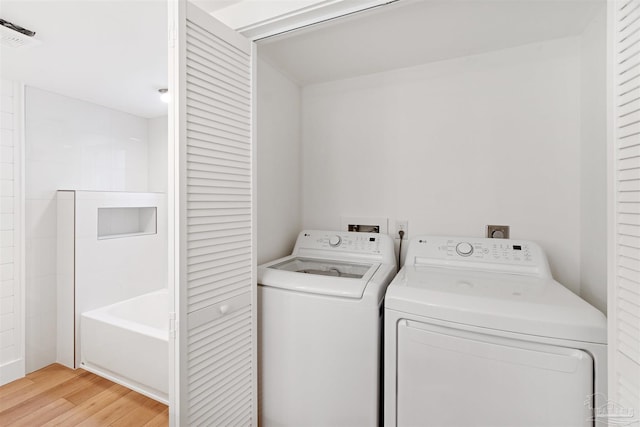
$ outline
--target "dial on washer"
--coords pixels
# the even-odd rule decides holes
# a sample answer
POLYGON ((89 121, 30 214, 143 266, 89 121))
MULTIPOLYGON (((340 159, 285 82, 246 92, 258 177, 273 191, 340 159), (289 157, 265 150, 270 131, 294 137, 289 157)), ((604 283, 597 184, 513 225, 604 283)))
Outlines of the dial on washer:
POLYGON ((456 251, 459 255, 464 256, 470 256, 473 252, 473 247, 470 243, 466 242, 459 242, 456 247, 456 251))
POLYGON ((341 237, 337 235, 336 235, 329 237, 329 242, 330 246, 334 247, 338 246, 341 242, 341 237))

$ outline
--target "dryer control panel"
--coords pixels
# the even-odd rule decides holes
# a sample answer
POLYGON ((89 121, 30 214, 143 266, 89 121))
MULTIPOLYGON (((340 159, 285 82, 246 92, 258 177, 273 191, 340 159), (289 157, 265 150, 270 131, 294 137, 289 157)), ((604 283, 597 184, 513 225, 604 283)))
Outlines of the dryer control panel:
POLYGON ((541 248, 534 242, 510 239, 499 239, 464 237, 426 236, 413 237, 409 244, 405 265, 416 265, 467 268, 499 272, 508 272, 533 275, 543 277, 551 277, 547 260, 545 255, 541 248))
POLYGON ((342 257, 346 256, 372 259, 376 259, 384 263, 395 263, 395 258, 392 239, 387 234, 351 232, 306 230, 299 234, 293 253, 294 255, 315 256, 330 256, 331 252, 342 257))

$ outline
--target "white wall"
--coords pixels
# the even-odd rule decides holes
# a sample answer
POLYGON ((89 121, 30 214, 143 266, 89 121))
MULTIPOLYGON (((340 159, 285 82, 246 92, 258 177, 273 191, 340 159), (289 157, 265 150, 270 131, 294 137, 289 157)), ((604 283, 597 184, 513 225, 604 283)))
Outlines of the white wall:
POLYGON ((148 120, 148 190, 152 192, 159 192, 166 193, 168 181, 168 116, 162 116, 148 120))
POLYGON ((57 291, 58 296, 57 333, 57 361, 71 368, 79 367, 82 347, 80 333, 73 334, 81 329, 80 315, 89 311, 167 287, 167 269, 162 267, 165 263, 167 255, 167 217, 166 198, 164 194, 123 192, 62 191, 57 193, 57 215, 65 215, 57 218, 57 266, 58 270, 57 291), (156 212, 142 220, 140 213, 132 209, 127 212, 114 212, 111 208, 139 208, 154 207, 156 212))
POLYGON ((555 278, 577 293, 580 286, 580 38, 567 38, 357 78, 305 87, 302 94, 303 132, 302 172, 303 226, 307 228, 339 229, 341 215, 377 216, 409 220, 409 235, 426 234, 483 236, 486 224, 506 224, 511 226, 512 237, 537 241, 547 251, 555 278))
POLYGON ((258 263, 263 263, 290 254, 301 226, 301 199, 300 118, 300 89, 283 75, 265 61, 259 59, 258 66, 257 96, 258 104, 257 127, 258 136, 257 147, 257 221, 258 263))
POLYGON ((606 84, 607 53, 606 48, 606 9, 604 3, 599 12, 583 33, 581 47, 581 92, 582 96, 581 103, 581 185, 581 248, 580 252, 581 296, 606 314, 607 290, 607 204, 607 180, 606 169, 607 165, 606 84))
POLYGON ((23 330, 24 332, 22 283, 22 248, 21 244, 22 222, 22 201, 20 196, 21 180, 21 169, 20 122, 22 115, 19 110, 22 104, 22 85, 2 79, 0 83, 0 385, 10 382, 24 375, 25 366, 23 330))
POLYGON ((54 362, 56 356, 56 189, 108 191, 146 191, 148 178, 147 120, 135 116, 37 89, 28 87, 26 93, 25 177, 26 181, 26 353, 27 373, 54 362))

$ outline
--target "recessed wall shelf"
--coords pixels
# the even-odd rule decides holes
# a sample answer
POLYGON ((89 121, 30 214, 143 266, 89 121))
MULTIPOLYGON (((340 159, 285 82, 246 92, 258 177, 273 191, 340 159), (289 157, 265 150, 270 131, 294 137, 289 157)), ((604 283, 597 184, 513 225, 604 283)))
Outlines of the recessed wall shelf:
POLYGON ((98 208, 98 240, 128 237, 153 234, 157 233, 157 217, 156 207, 120 207, 110 208, 98 208))

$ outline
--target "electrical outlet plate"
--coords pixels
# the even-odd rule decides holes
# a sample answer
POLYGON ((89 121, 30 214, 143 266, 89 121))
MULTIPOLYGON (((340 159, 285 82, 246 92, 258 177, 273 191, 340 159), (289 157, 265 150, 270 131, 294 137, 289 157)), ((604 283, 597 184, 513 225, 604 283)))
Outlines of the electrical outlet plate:
POLYGON ((403 241, 404 240, 408 240, 409 236, 408 227, 408 221, 406 220, 396 220, 395 223, 395 228, 394 233, 392 237, 396 239, 399 239, 399 232, 400 230, 404 231, 403 241))
POLYGON ((487 225, 487 238, 498 238, 509 239, 510 233, 510 226, 506 225, 487 225))

